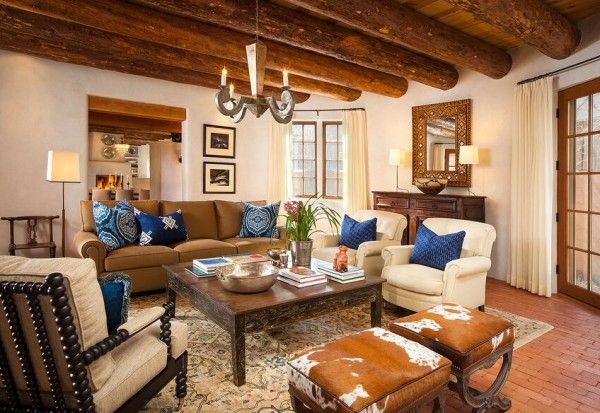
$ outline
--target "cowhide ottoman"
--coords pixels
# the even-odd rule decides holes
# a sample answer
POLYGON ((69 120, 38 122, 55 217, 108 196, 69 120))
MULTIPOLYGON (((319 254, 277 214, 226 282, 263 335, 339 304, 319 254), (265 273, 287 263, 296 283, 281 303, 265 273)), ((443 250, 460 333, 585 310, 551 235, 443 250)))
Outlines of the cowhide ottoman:
POLYGON ((473 412, 482 412, 492 407, 497 407, 504 411, 510 409, 511 403, 508 398, 502 397, 499 394, 507 379, 511 364, 514 339, 514 327, 509 321, 477 310, 471 310, 459 305, 445 304, 393 321, 390 325, 390 330, 408 339, 422 344, 452 361, 452 373, 458 381, 450 383, 450 388, 458 393, 464 402, 473 407, 473 412), (468 386, 470 378, 477 370, 491 368, 500 357, 503 357, 502 365, 493 384, 484 393, 468 386))
POLYGON ((419 344, 380 328, 372 328, 311 349, 292 360, 288 364, 289 391, 294 412, 339 412, 390 413, 414 411, 433 400, 434 412, 443 412, 446 391, 450 377, 451 361, 419 344))

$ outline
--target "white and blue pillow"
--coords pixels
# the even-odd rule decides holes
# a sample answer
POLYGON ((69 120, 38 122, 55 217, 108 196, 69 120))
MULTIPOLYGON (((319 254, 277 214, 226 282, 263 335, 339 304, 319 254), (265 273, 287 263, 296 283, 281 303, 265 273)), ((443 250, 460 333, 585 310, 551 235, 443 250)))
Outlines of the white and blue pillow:
POLYGON ((181 210, 175 212, 166 216, 156 216, 147 214, 135 209, 135 216, 138 222, 140 232, 139 245, 168 245, 187 240, 188 236, 185 224, 181 210))
POLYGON ((372 241, 376 241, 377 231, 377 218, 373 218, 362 222, 355 220, 347 215, 344 215, 342 223, 341 234, 340 236, 339 245, 343 245, 351 249, 358 249, 363 242, 372 241))
POLYGON ((414 247, 410 259, 410 263, 423 265, 441 270, 445 270, 446 264, 449 262, 460 258, 463 243, 466 233, 464 231, 443 235, 438 235, 424 225, 420 225, 417 231, 414 247))
POLYGON ((280 202, 273 203, 265 206, 257 206, 246 202, 242 202, 242 223, 239 237, 247 238, 248 237, 267 237, 278 238, 278 232, 276 228, 276 219, 278 215, 280 206, 280 202))
POLYGON ((93 207, 93 214, 98 237, 105 245, 108 252, 135 243, 138 238, 138 229, 133 207, 125 201, 120 201, 117 205, 112 208, 105 205, 94 200, 93 207))

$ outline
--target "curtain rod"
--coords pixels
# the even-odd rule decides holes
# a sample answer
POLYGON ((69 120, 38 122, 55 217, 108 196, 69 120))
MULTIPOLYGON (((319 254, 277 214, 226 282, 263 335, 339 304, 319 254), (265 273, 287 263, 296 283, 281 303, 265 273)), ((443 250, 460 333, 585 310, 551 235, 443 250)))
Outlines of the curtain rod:
POLYGON ((571 65, 534 77, 520 81, 516 84, 519 85, 528 83, 544 78, 565 72, 594 62, 600 59, 600 55, 598 55, 593 57, 571 65))

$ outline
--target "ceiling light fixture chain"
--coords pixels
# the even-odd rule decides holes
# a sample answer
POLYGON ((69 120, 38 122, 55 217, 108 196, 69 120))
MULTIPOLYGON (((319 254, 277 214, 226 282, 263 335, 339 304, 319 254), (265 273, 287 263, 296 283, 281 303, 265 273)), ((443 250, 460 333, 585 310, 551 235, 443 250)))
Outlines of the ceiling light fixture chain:
POLYGON ((240 122, 244 117, 247 110, 251 112, 258 118, 268 109, 276 121, 280 123, 288 123, 292 120, 295 103, 293 94, 288 82, 288 71, 283 69, 283 82, 280 105, 273 97, 263 97, 264 78, 267 50, 266 45, 259 40, 259 7, 258 0, 255 0, 255 43, 246 46, 246 53, 252 97, 241 96, 236 100, 234 96, 234 86, 232 82, 227 89, 227 69, 223 67, 219 89, 215 97, 215 101, 218 111, 229 118, 235 123, 240 122))

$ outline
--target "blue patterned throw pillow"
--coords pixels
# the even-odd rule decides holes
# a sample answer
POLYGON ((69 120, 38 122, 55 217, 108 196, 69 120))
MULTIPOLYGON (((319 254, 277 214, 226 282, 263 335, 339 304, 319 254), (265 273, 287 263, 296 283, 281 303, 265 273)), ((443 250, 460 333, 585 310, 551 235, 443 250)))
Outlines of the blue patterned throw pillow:
POLYGON ((347 215, 344 215, 342 223, 341 233, 339 243, 339 245, 343 245, 351 249, 358 249, 363 242, 372 241, 376 241, 376 236, 377 218, 374 218, 360 222, 355 220, 347 215))
POLYGON ((279 212, 280 202, 273 203, 265 206, 257 206, 246 202, 242 202, 242 223, 239 237, 247 238, 248 237, 270 237, 277 238, 276 219, 279 212))
POLYGON ((156 216, 147 214, 135 209, 135 217, 137 218, 140 228, 140 234, 139 245, 168 245, 187 240, 188 236, 181 210, 175 212, 166 216, 156 216))
POLYGON ((466 233, 464 231, 443 235, 438 235, 424 225, 420 225, 416 237, 414 248, 410 258, 410 262, 423 265, 441 270, 444 270, 447 263, 460 258, 463 243, 466 233))
POLYGON ((115 207, 111 208, 99 202, 94 201, 93 206, 93 214, 98 237, 105 245, 108 252, 135 243, 138 237, 138 230, 133 207, 125 201, 120 201, 115 207))
POLYGON ((98 279, 103 297, 105 310, 107 319, 107 326, 109 334, 114 334, 119 326, 127 321, 129 301, 130 297, 131 285, 130 277, 126 274, 119 272, 112 272, 99 277, 98 279))

